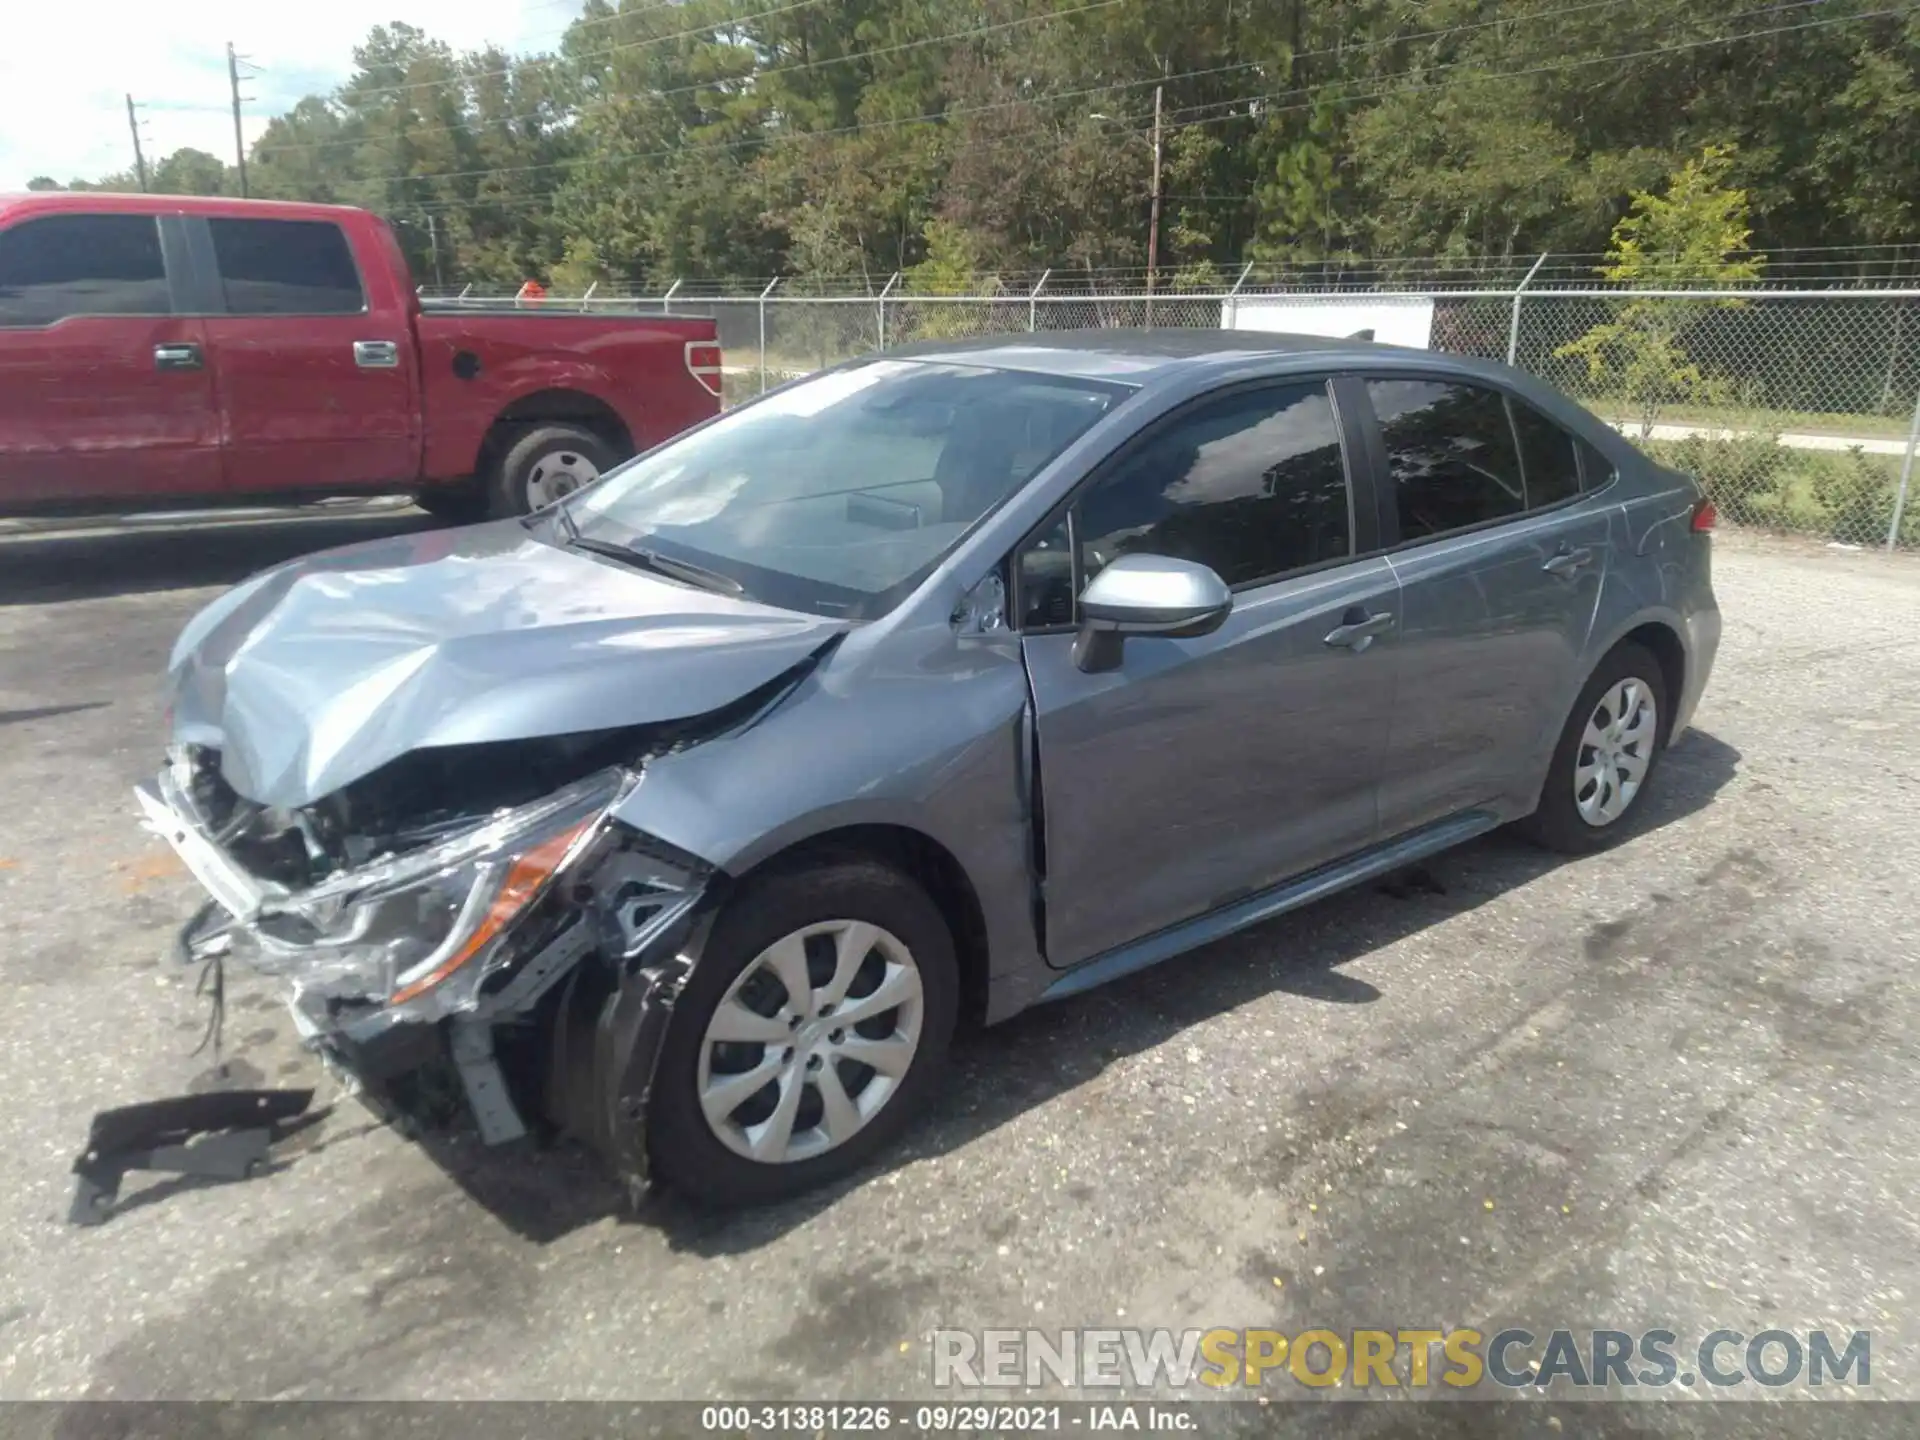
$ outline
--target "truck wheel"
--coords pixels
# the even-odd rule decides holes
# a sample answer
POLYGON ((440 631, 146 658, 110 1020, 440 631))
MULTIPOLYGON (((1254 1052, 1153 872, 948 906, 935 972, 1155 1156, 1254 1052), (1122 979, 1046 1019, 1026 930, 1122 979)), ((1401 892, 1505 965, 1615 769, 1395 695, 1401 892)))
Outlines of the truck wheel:
POLYGON ((522 516, 551 504, 591 482, 617 462, 613 450, 601 437, 577 425, 557 423, 534 427, 507 448, 489 488, 489 510, 494 517, 522 516))
POLYGON ((648 1129, 653 1168, 670 1186, 707 1203, 735 1205, 779 1200, 850 1173, 896 1139, 937 1092, 958 1004, 958 972, 951 933, 939 909, 913 880, 871 859, 845 857, 751 879, 721 913, 674 1011, 654 1081, 648 1129))

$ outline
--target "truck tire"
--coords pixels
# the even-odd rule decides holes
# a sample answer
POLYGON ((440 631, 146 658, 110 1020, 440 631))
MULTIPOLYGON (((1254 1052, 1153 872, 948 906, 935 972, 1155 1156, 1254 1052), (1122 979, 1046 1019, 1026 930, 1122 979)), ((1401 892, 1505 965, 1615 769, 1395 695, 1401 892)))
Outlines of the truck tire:
POLYGON ((507 447, 488 486, 488 513, 496 519, 524 515, 541 508, 590 482, 618 462, 613 450, 604 439, 581 426, 551 422, 531 428, 507 447))

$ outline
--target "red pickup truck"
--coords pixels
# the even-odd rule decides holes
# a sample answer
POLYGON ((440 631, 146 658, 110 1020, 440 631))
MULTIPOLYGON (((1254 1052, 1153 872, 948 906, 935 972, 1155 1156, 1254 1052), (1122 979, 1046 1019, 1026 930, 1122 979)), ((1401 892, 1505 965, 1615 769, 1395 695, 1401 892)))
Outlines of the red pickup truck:
POLYGON ((555 306, 423 309, 399 246, 385 222, 366 211, 323 205, 103 193, 0 195, 0 515, 103 512, 275 503, 349 494, 413 492, 424 507, 453 520, 522 513, 559 497, 618 461, 718 412, 721 355, 712 319, 569 312, 555 306))

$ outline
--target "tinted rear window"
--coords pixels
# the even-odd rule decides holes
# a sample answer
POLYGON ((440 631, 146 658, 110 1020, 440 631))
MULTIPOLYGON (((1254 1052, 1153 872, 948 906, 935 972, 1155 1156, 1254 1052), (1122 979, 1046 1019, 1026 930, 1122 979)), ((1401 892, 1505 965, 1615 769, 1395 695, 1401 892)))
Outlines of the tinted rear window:
POLYGON ((1521 470, 1503 395, 1474 385, 1429 379, 1382 379, 1365 382, 1383 433, 1402 540, 1422 539, 1521 513, 1525 504, 1521 470))
POLYGON ((1524 471, 1526 501, 1529 509, 1552 505, 1580 492, 1580 468, 1575 438, 1556 424, 1520 401, 1510 399, 1509 404, 1519 442, 1524 471))
POLYGON ((229 313, 244 315, 300 314, 310 315, 359 313, 365 309, 365 295, 345 237, 339 227, 329 222, 214 218, 208 221, 229 313))

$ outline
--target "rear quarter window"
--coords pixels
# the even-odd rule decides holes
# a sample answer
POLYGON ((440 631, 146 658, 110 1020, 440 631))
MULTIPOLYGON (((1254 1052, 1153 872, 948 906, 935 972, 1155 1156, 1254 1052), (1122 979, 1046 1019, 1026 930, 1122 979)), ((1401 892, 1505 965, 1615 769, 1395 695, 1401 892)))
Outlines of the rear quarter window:
POLYGON ((1527 508, 1537 509, 1553 505, 1579 494, 1582 487, 1582 466, 1578 451, 1580 443, 1571 433, 1521 401, 1509 398, 1509 405, 1520 450, 1527 508))

